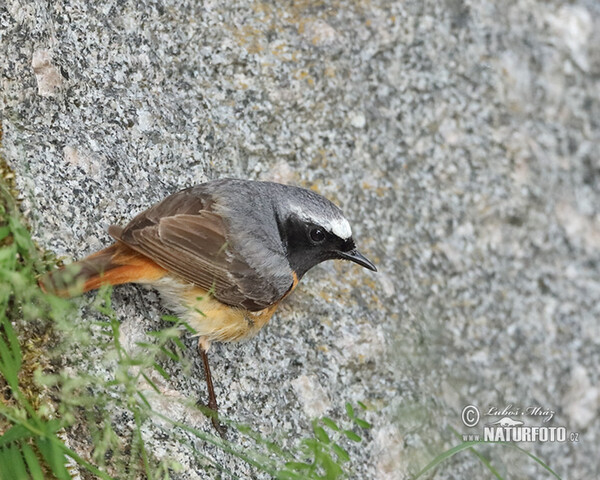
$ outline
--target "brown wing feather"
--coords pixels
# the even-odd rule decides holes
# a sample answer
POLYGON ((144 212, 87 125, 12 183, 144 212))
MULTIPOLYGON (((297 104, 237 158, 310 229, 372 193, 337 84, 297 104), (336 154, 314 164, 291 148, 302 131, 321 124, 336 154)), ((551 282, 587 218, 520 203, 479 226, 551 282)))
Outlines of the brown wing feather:
POLYGON ((241 306, 252 311, 261 310, 273 304, 279 298, 263 298, 258 294, 252 294, 243 291, 240 279, 257 278, 257 273, 232 250, 227 240, 227 228, 222 218, 211 210, 212 202, 209 198, 185 190, 171 196, 137 216, 123 229, 113 226, 108 230, 111 235, 185 280, 213 293, 218 300, 229 305, 241 306))

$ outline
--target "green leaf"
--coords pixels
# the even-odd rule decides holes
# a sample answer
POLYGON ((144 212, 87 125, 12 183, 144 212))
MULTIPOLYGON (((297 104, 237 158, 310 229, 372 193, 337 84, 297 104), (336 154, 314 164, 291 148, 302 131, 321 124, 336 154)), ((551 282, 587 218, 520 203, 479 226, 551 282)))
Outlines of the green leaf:
POLYGON ((241 425, 236 425, 236 428, 240 433, 245 434, 249 434, 251 433, 251 429, 248 425, 244 425, 240 424, 241 425))
POLYGON ((34 247, 27 229, 23 227, 21 223, 18 218, 10 216, 9 219, 9 227, 12 231, 15 243, 24 254, 29 254, 34 247))
MULTIPOLYGON (((164 379, 168 380, 172 379, 171 378, 170 374, 165 371, 164 368, 157 363, 155 362, 153 365, 154 368, 164 379)), ((162 393, 158 390, 157 391, 158 393, 162 393)))
POLYGON ((363 409, 363 410, 367 410, 367 406, 362 402, 360 401, 356 402, 358 403, 359 407, 363 409))
POLYGON ((32 480, 44 480, 44 476, 38 458, 31 447, 27 444, 23 444, 22 448, 24 458, 27 464, 28 469, 31 476, 32 480))
POLYGON ((328 452, 321 451, 317 453, 316 458, 317 463, 325 472, 325 476, 321 477, 329 480, 337 479, 342 474, 342 470, 339 464, 330 456, 328 452))
POLYGON ((352 419, 355 417, 355 413, 353 408, 351 404, 350 403, 346 403, 345 406, 346 412, 348 416, 352 419))
POLYGON ((0 226, 0 240, 4 240, 10 233, 11 231, 9 227, 7 226, 0 226))
POLYGON ((330 443, 330 439, 326 432, 323 428, 316 425, 314 425, 313 428, 314 433, 316 437, 321 443, 328 444, 330 443))
POLYGON ((26 466, 22 451, 17 445, 14 444, 9 447, 9 456, 11 462, 12 478, 17 479, 27 479, 28 475, 26 466))
POLYGON ((286 464, 285 462, 285 467, 293 471, 304 471, 309 469, 313 466, 312 465, 307 463, 301 462, 287 462, 286 464))
MULTIPOLYGON (((19 369, 19 363, 13 357, 9 347, 0 334, 0 372, 4 377, 6 381, 13 391, 13 392, 17 392, 19 387, 18 375, 19 369)), ((6 326, 9 322, 4 322, 6 326)))
POLYGON ((302 439, 302 445, 306 446, 310 451, 314 453, 322 448, 321 443, 316 439, 312 438, 302 439))
POLYGON ((283 470, 285 471, 280 471, 276 473, 275 477, 279 480, 305 480, 306 477, 305 477, 300 474, 283 470))
MULTIPOLYGON (((52 441, 52 439, 40 437, 36 439, 36 443, 40 452, 50 468, 53 474, 60 480, 72 480, 70 475, 66 467, 66 459, 64 454, 60 448, 52 441)), ((57 438, 56 441, 61 442, 57 438)))
POLYGON ((12 427, 1 436, 0 437, 0 447, 1 447, 11 442, 18 440, 25 439, 31 437, 30 431, 22 425, 18 424, 12 427))
POLYGON ((335 431, 339 431, 340 429, 335 422, 331 419, 327 417, 323 417, 321 420, 325 426, 326 426, 335 431))
POLYGON ((178 317, 171 315, 163 315, 161 318, 162 320, 167 322, 179 324, 181 321, 178 317))
POLYGON ((3 246, 5 247, 0 248, 0 265, 8 271, 14 271, 17 263, 17 250, 15 245, 3 246))
POLYGON ((178 360, 179 362, 180 358, 176 353, 169 349, 165 347, 161 347, 160 350, 162 352, 172 360, 177 362, 178 360))
POLYGON ((138 390, 137 393, 140 398, 144 404, 145 404, 148 409, 151 409, 151 405, 150 403, 142 392, 138 390))
POLYGON ((13 328, 9 321, 3 321, 3 328, 11 350, 15 363, 17 370, 20 370, 21 366, 22 355, 19 341, 13 328))
POLYGON ((349 439, 355 442, 359 442, 361 441, 361 437, 354 432, 350 430, 344 430, 343 432, 346 436, 349 439))
POLYGON ((332 446, 332 450, 334 451, 338 458, 341 462, 346 462, 350 460, 350 457, 348 452, 337 444, 334 443, 332 446))
POLYGON ((12 464, 8 448, 0 448, 0 480, 10 479, 12 475, 11 466, 12 464))
POLYGON ((369 429, 373 426, 370 423, 362 419, 358 418, 353 418, 354 422, 360 427, 364 429, 369 429))

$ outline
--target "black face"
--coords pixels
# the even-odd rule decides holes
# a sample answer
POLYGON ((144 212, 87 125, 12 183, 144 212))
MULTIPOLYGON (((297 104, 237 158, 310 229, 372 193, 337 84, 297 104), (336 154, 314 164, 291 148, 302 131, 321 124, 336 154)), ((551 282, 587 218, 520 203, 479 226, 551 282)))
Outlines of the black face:
POLYGON ((352 261, 372 270, 376 271, 374 265, 361 255, 357 250, 352 238, 344 240, 334 235, 319 225, 306 222, 295 216, 289 218, 285 224, 280 226, 280 232, 282 240, 287 248, 287 255, 290 265, 300 279, 310 268, 324 261, 332 259, 347 259, 352 261))

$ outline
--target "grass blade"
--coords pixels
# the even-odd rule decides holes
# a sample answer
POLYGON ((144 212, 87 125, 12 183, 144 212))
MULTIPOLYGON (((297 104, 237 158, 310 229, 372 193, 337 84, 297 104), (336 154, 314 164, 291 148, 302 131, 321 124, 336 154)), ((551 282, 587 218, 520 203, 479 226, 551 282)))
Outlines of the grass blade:
POLYGON ((28 438, 32 435, 22 424, 16 424, 4 433, 0 438, 0 447, 3 447, 9 443, 28 438))
POLYGON ((50 439, 42 437, 36 438, 36 443, 40 452, 50 468, 53 474, 60 480, 71 480, 71 477, 66 467, 66 458, 62 450, 50 439))
POLYGON ((31 447, 27 444, 23 444, 22 448, 23 454, 25 460, 32 480, 44 480, 43 472, 39 462, 38 458, 31 447))
POLYGON ((11 469, 13 473, 13 479, 24 479, 28 478, 27 470, 23 453, 19 446, 14 444, 9 447, 8 452, 8 457, 11 462, 11 469))
MULTIPOLYGON (((509 442, 493 441, 486 442, 478 441, 471 441, 469 442, 464 442, 438 455, 415 476, 413 480, 416 480, 421 477, 426 473, 440 465, 443 462, 459 452, 469 449, 474 450, 480 459, 482 459, 481 455, 472 447, 477 446, 494 444, 508 446, 516 449, 533 459, 535 461, 558 480, 562 478, 543 461, 531 453, 515 444, 509 442)), ((483 464, 498 478, 502 478, 499 474, 486 458, 483 464)))

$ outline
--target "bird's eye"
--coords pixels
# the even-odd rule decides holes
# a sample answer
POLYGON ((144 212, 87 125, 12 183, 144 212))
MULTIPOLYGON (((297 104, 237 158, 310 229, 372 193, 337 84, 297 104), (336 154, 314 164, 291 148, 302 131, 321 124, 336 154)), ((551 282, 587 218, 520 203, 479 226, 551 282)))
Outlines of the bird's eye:
POLYGON ((325 235, 324 231, 320 228, 312 228, 310 231, 310 237, 313 242, 319 243, 325 240, 325 235))

